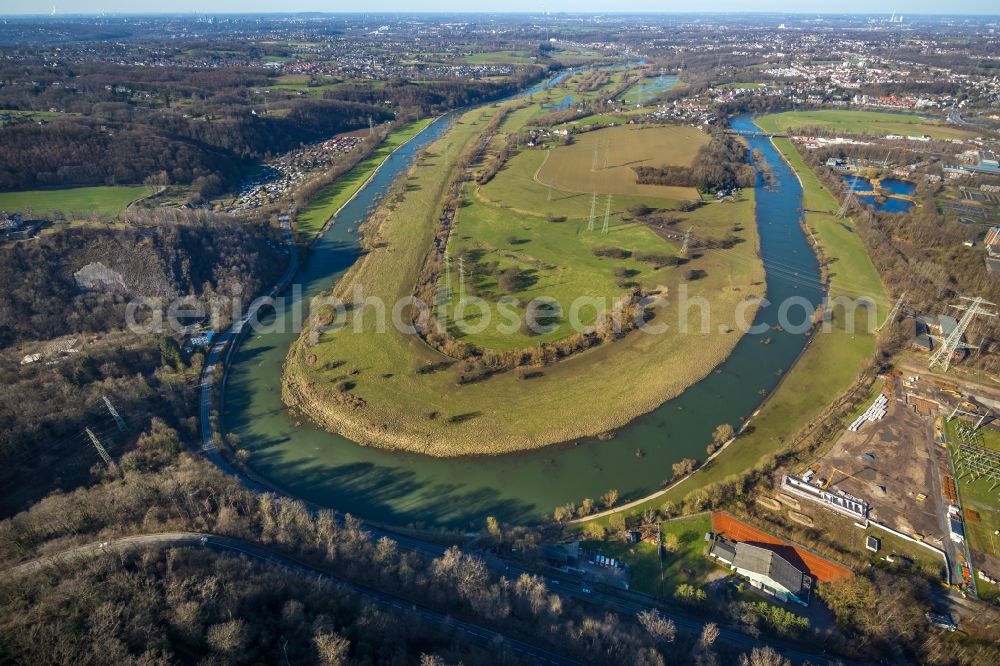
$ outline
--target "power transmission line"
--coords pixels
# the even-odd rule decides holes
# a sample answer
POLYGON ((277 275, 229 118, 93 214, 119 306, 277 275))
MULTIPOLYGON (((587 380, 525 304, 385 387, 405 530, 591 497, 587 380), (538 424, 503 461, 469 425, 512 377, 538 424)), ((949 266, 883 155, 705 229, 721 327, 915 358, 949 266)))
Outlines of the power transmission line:
POLYGON ((850 189, 841 207, 836 216, 838 218, 844 218, 854 198, 854 194, 858 179, 856 175, 852 180, 850 189))
POLYGON ((597 192, 592 193, 590 209, 589 220, 587 228, 588 231, 593 231, 595 226, 595 218, 597 199, 597 192))
POLYGON ((609 193, 606 200, 606 206, 603 225, 602 230, 602 234, 607 234, 609 230, 609 224, 612 206, 613 196, 609 193))
POLYGON ((689 227, 685 234, 682 246, 679 253, 683 257, 687 257, 693 227, 689 227))
POLYGON ((899 297, 890 311, 888 315, 881 325, 876 328, 876 332, 880 331, 886 326, 891 325, 891 324, 903 306, 903 303, 905 298, 906 292, 903 292, 899 297))
POLYGON ((113 468, 114 464, 110 456, 100 441, 89 427, 85 429, 85 430, 92 443, 105 463, 109 468, 113 468))
POLYGON ((120 432, 126 432, 127 427, 124 421, 112 404, 109 398, 105 395, 103 399, 109 412, 114 419, 120 432))
POLYGON ((464 267, 464 255, 460 255, 459 258, 460 286, 460 302, 464 302, 466 297, 465 284, 465 279, 466 275, 464 267))
POLYGON ((963 338, 969 326, 977 315, 997 317, 997 313, 985 310, 984 305, 995 306, 995 304, 987 301, 980 297, 970 298, 962 297, 962 300, 969 301, 969 304, 950 305, 952 307, 965 312, 956 326, 946 338, 936 338, 943 343, 931 356, 928 364, 929 368, 939 367, 945 371, 949 369, 954 354, 960 349, 972 349, 976 347, 963 342, 963 338))

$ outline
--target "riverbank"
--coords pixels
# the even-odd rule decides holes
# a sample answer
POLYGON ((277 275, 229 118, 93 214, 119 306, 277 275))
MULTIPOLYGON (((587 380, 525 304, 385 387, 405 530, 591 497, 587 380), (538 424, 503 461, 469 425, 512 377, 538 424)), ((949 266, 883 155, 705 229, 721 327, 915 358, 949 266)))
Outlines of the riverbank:
MULTIPOLYGON (((430 349, 416 336, 404 333, 390 325, 380 332, 374 311, 348 312, 344 328, 315 337, 306 330, 289 352, 284 371, 282 396, 313 421, 356 442, 375 447, 439 457, 506 454, 608 433, 655 409, 706 376, 726 360, 741 337, 737 318, 751 318, 757 309, 753 297, 762 296, 764 272, 755 252, 760 243, 753 219, 754 193, 746 192, 741 201, 708 204, 690 215, 702 238, 712 239, 735 235, 741 240, 728 248, 705 251, 697 261, 698 279, 686 283, 691 299, 704 299, 711 305, 708 330, 700 332, 700 308, 694 307, 694 333, 679 333, 683 316, 679 307, 658 306, 653 324, 668 327, 668 333, 654 335, 638 332, 554 363, 496 374, 475 382, 459 381, 465 365, 430 349)), ((442 140, 429 148, 427 157, 411 169, 398 196, 391 192, 375 217, 379 224, 365 226, 365 246, 370 248, 335 285, 332 295, 345 299, 359 286, 366 297, 376 295, 389 305, 409 296, 434 234, 441 194, 451 181, 452 168, 462 148, 472 142, 497 109, 484 107, 466 113, 442 140)), ((670 298, 679 292, 686 270, 671 266, 656 274, 670 298)), ((547 191, 532 181, 530 168, 525 173, 526 186, 537 188, 543 203, 547 191)), ((585 228, 586 218, 560 221, 561 225, 585 228)), ((516 231, 529 237, 521 223, 516 231)))
POLYGON ((337 214, 373 176, 395 150, 409 141, 426 128, 436 118, 430 117, 411 122, 392 132, 375 149, 372 153, 320 191, 308 204, 297 213, 295 221, 296 232, 302 237, 308 238, 317 236, 324 231, 328 224, 337 214))
MULTIPOLYGON (((721 423, 741 424, 761 406, 762 395, 775 389, 780 369, 790 367, 806 342, 804 336, 777 330, 776 308, 761 308, 754 319, 768 330, 760 336, 744 335, 724 362, 677 397, 618 430, 611 439, 588 438, 511 455, 442 458, 363 446, 318 427, 283 406, 280 381, 286 357, 297 336, 289 329, 266 330, 245 338, 234 356, 222 405, 227 431, 236 436, 248 467, 261 478, 311 502, 386 524, 479 530, 490 515, 507 524, 528 524, 547 519, 555 508, 615 488, 626 500, 644 496, 661 486, 672 465, 683 458, 703 458, 714 428, 721 423)), ((324 292, 363 255, 355 229, 379 198, 391 203, 383 194, 405 175, 418 152, 433 162, 440 154, 430 145, 454 125, 451 118, 435 124, 392 156, 372 181, 313 245, 294 282, 302 287, 280 305, 287 314, 298 304, 324 292)), ((803 283, 818 279, 815 259, 796 224, 801 198, 797 180, 769 143, 763 143, 779 177, 781 187, 756 189, 756 259, 782 263, 767 275, 767 297, 777 303, 792 295, 804 295, 817 304, 822 294, 803 283)), ((600 388, 581 398, 581 404, 593 405, 611 401, 611 394, 600 388)), ((627 386, 619 393, 629 395, 633 387, 627 386)), ((580 206, 586 216, 589 202, 580 206)), ((543 189, 539 203, 547 198, 543 189)), ((749 251, 749 242, 739 245, 749 251)))
MULTIPOLYGON (((833 308, 828 325, 817 329, 797 361, 785 375, 779 385, 754 415, 741 435, 694 473, 644 498, 636 500, 621 508, 578 521, 606 524, 612 514, 621 513, 631 515, 658 508, 667 502, 679 505, 692 494, 715 485, 733 481, 753 469, 768 467, 772 459, 792 442, 796 435, 811 425, 840 397, 850 391, 875 350, 876 335, 862 328, 868 326, 864 316, 859 317, 854 328, 848 328, 843 309, 833 308)), ((790 141, 786 139, 772 139, 772 144, 797 177, 803 192, 803 208, 832 212, 805 214, 805 224, 817 247, 829 280, 828 295, 831 301, 840 297, 869 298, 876 303, 880 314, 876 324, 885 316, 887 298, 879 277, 858 235, 849 221, 834 216, 840 205, 806 166, 790 141)))

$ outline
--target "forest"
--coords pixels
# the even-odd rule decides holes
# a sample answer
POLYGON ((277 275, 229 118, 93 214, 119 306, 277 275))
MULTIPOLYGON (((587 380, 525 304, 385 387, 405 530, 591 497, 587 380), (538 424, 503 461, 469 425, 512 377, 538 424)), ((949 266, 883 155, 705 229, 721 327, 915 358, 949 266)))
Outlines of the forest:
MULTIPOLYGON (((178 223, 144 228, 68 228, 32 241, 0 248, 0 398, 0 485, 3 489, 0 515, 9 515, 57 488, 73 488, 90 480, 90 467, 100 460, 83 430, 87 426, 103 438, 112 455, 120 455, 137 434, 119 433, 102 399, 108 395, 131 427, 141 432, 155 415, 185 426, 188 436, 196 436, 195 395, 202 357, 177 354, 176 332, 135 333, 125 330, 127 303, 134 298, 188 296, 206 305, 213 296, 236 295, 244 304, 281 274, 288 257, 277 249, 277 232, 267 225, 200 213, 179 214, 178 223), (82 268, 86 266, 106 282, 80 282, 82 268), (24 364, 23 357, 38 354, 36 361, 24 364)), ((219 311, 228 317, 230 307, 219 311)))
POLYGON ((278 232, 266 224, 200 212, 182 213, 181 223, 150 228, 122 227, 71 227, 40 237, 37 242, 13 244, 0 249, 0 344, 6 346, 34 339, 48 339, 70 334, 105 332, 125 325, 125 310, 128 298, 192 296, 202 299, 233 293, 238 284, 246 298, 279 276, 287 259, 275 244, 280 242, 278 232), (98 289, 82 289, 76 275, 83 267, 99 263, 121 278, 98 289))
MULTIPOLYGON (((493 574, 479 556, 450 547, 437 557, 405 549, 387 537, 375 538, 356 518, 326 510, 313 513, 300 501, 247 491, 239 482, 186 451, 176 431, 156 419, 131 450, 120 458, 120 472, 106 472, 100 484, 66 493, 57 492, 0 525, 0 565, 5 566, 69 546, 122 535, 183 530, 207 532, 250 541, 332 572, 344 580, 387 592, 457 618, 483 624, 587 663, 627 666, 748 663, 748 656, 719 641, 718 627, 710 622, 699 636, 685 633, 657 611, 644 611, 633 617, 581 604, 549 587, 543 578, 525 573, 513 579, 493 574)), ((283 663, 286 653, 290 663, 414 663, 415 654, 437 655, 447 663, 480 663, 476 649, 408 616, 388 617, 380 610, 365 609, 330 584, 230 557, 174 549, 167 552, 104 557, 59 571, 0 583, 0 651, 33 664, 72 654, 91 663, 155 663, 206 658, 211 663, 283 663), (330 660, 329 646, 340 645, 340 660, 330 660), (105 641, 93 641, 98 631, 105 641)), ((489 539, 538 555, 538 535, 530 529, 500 526, 489 539)), ((789 663, 769 650, 757 654, 768 666, 785 666, 789 663)))
POLYGON ((0 64, 0 108, 30 111, 60 110, 59 114, 47 120, 13 122, 0 129, 0 190, 115 184, 192 184, 203 199, 236 187, 249 164, 343 132, 404 117, 424 116, 501 97, 540 77, 541 67, 531 67, 501 81, 438 80, 415 83, 402 79, 389 80, 382 87, 346 82, 322 99, 273 97, 259 91, 276 82, 258 69, 145 68, 140 71, 104 62, 84 65, 49 67, 39 65, 19 70, 0 64), (30 75, 34 85, 11 84, 30 75))
POLYGON ((247 108, 206 110, 206 115, 196 119, 167 111, 135 109, 123 103, 96 105, 93 114, 84 117, 61 116, 43 125, 23 122, 3 129, 0 145, 0 189, 7 190, 43 187, 138 183, 187 184, 203 179, 199 194, 206 198, 237 185, 247 163, 296 148, 302 144, 368 125, 369 120, 379 123, 394 117, 386 107, 331 100, 294 101, 282 116, 253 116, 247 108))
POLYGON ((394 107, 416 111, 421 115, 428 115, 451 109, 485 102, 509 95, 539 78, 539 69, 533 68, 524 71, 520 75, 501 81, 482 81, 444 80, 416 83, 402 79, 388 79, 383 86, 375 87, 359 82, 348 82, 337 88, 335 92, 324 93, 325 98, 375 105, 389 100, 394 107))
MULTIPOLYGON (((447 630, 416 615, 363 603, 350 590, 297 573, 232 556, 188 549, 166 552, 130 553, 121 559, 111 556, 73 565, 56 580, 38 576, 0 596, 1 651, 33 663, 64 663, 71 658, 95 664, 170 664, 200 656, 208 663, 321 664, 331 666, 349 663, 419 663, 423 666, 488 662, 492 651, 474 644, 460 632, 447 630), (67 594, 74 607, 63 604, 67 594)), ((524 663, 510 650, 504 662, 513 666, 524 663)))

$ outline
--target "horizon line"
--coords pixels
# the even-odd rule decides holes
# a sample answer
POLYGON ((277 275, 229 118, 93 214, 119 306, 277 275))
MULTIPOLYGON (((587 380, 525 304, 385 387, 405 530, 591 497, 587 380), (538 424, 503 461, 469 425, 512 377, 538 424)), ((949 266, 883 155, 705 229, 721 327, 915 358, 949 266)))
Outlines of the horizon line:
POLYGON ((1000 18, 1000 13, 973 12, 932 13, 915 10, 911 12, 819 12, 790 10, 786 11, 731 11, 715 10, 693 11, 663 10, 628 10, 605 12, 571 11, 533 11, 501 10, 440 11, 424 10, 347 10, 332 12, 310 10, 277 12, 271 11, 236 11, 230 10, 173 12, 169 11, 127 12, 72 12, 52 14, 29 12, 8 14, 0 13, 0 18, 31 17, 54 19, 62 18, 154 17, 209 16, 216 15, 239 16, 284 16, 307 15, 329 16, 398 15, 402 16, 419 15, 475 15, 574 16, 631 16, 664 15, 691 16, 716 15, 797 16, 834 17, 864 17, 897 15, 929 17, 982 16, 1000 18))

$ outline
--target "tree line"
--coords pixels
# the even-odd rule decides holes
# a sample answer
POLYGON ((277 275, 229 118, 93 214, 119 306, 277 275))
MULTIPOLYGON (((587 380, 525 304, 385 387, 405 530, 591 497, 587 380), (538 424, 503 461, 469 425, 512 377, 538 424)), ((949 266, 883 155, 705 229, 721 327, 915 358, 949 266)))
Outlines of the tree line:
MULTIPOLYGON (((645 612, 635 619, 596 611, 550 589, 543 578, 526 573, 512 579, 492 573, 481 558, 453 547, 437 558, 402 549, 388 537, 374 538, 356 518, 326 510, 313 513, 300 501, 254 493, 186 449, 170 426, 155 419, 130 451, 118 457, 118 472, 105 472, 100 484, 66 493, 57 492, 0 525, 0 560, 8 565, 47 549, 134 533, 179 530, 205 531, 253 541, 333 571, 342 577, 542 645, 587 663, 655 666, 688 663, 697 656, 707 664, 736 662, 739 655, 716 642, 717 629, 697 637, 683 633, 656 611, 645 612)), ((376 663, 399 663, 369 649, 355 652, 370 639, 351 630, 350 622, 323 622, 311 598, 290 578, 268 592, 254 592, 260 573, 256 566, 203 554, 172 554, 100 559, 63 574, 65 583, 52 587, 54 580, 45 575, 18 581, 0 599, 5 610, 1 642, 8 653, 37 656, 58 645, 69 654, 92 655, 94 626, 104 627, 108 659, 140 659, 150 647, 167 655, 205 656, 230 663, 261 663, 298 637, 292 653, 308 663, 321 663, 317 632, 332 640, 332 630, 351 643, 343 646, 349 664, 365 655, 376 663), (81 622, 68 623, 66 594, 91 608, 81 622), (203 583, 182 583, 191 572, 185 561, 208 565, 203 583), (29 641, 28 620, 55 636, 52 642, 29 641), (162 556, 175 565, 157 565, 162 556)), ((410 645, 392 653, 413 660, 416 649, 436 654, 440 648, 429 631, 430 648, 410 645)), ((401 629, 387 632, 387 644, 396 645, 401 629)), ((333 599, 342 596, 325 584, 320 590, 333 599)), ((344 612, 357 616, 356 606, 344 612)))

